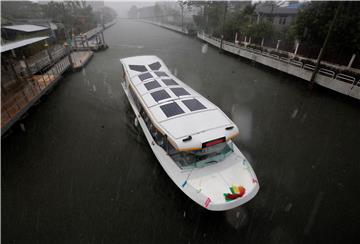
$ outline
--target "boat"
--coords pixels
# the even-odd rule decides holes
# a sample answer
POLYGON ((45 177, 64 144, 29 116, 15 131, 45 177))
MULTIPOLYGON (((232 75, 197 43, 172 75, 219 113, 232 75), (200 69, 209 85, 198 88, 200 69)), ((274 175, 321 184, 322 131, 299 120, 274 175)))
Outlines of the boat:
POLYGON ((137 56, 120 59, 123 69, 123 79, 121 83, 124 91, 135 114, 135 125, 141 127, 152 150, 165 171, 175 184, 189 197, 204 208, 214 211, 223 211, 232 209, 242 205, 252 199, 257 193, 259 189, 258 180, 249 162, 234 143, 233 138, 239 134, 238 127, 216 106, 172 74, 161 59, 155 56, 137 56))

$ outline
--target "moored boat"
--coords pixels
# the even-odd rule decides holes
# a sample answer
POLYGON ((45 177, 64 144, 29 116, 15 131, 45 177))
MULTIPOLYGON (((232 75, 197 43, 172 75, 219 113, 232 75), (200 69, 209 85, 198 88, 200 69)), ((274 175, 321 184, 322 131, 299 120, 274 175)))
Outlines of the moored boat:
POLYGON ((126 95, 136 116, 135 123, 140 125, 156 157, 168 175, 180 189, 194 201, 207 209, 218 211, 231 209, 241 205, 252 199, 257 193, 259 189, 259 183, 251 165, 233 142, 233 138, 238 135, 238 128, 219 108, 191 88, 172 74, 161 59, 155 56, 138 56, 121 59, 124 75, 122 85, 126 95))

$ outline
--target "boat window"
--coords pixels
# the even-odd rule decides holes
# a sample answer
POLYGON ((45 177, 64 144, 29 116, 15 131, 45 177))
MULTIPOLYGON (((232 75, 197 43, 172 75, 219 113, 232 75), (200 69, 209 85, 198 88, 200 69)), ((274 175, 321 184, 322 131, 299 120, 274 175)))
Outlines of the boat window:
POLYGON ((129 68, 134 71, 143 72, 147 71, 147 68, 143 65, 129 65, 129 68))
POLYGON ((168 86, 174 85, 178 85, 178 83, 177 83, 172 79, 162 79, 162 80, 164 83, 165 84, 168 86))
POLYGON ((145 73, 143 74, 142 74, 138 76, 141 81, 143 81, 150 78, 154 78, 153 77, 150 73, 145 73))
POLYGON ((182 101, 187 107, 190 111, 195 111, 203 109, 206 109, 206 107, 196 99, 191 99, 187 100, 184 100, 182 101))
POLYGON ((155 80, 154 81, 148 82, 143 85, 145 86, 147 90, 151 90, 162 86, 155 80))
POLYGON ((181 88, 170 88, 175 95, 178 96, 190 95, 185 89, 180 87, 181 88))
POLYGON ((153 70, 159 70, 161 66, 162 65, 158 62, 156 62, 149 65, 149 67, 153 70))
POLYGON ((163 100, 171 97, 170 96, 165 90, 160 90, 155 92, 150 93, 152 97, 153 97, 156 102, 161 101, 159 100, 163 100))
POLYGON ((164 113, 167 117, 171 117, 176 115, 184 113, 184 112, 179 105, 175 102, 169 104, 167 104, 160 106, 160 107, 164 113))
POLYGON ((169 76, 164 72, 160 71, 158 71, 153 72, 159 77, 165 76, 165 77, 169 76))
POLYGON ((195 168, 193 167, 199 168, 222 161, 224 159, 233 152, 233 143, 231 142, 227 143, 225 142, 208 148, 200 150, 187 152, 181 152, 169 153, 169 154, 179 167, 183 169, 190 168, 195 168))

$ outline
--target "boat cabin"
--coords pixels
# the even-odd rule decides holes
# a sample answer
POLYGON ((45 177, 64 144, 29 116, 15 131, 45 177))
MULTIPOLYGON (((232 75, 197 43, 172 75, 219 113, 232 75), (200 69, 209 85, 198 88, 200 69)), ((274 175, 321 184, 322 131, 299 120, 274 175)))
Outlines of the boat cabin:
POLYGON ((155 143, 164 148, 177 164, 182 168, 196 165, 197 167, 214 162, 220 161, 232 152, 232 140, 238 133, 238 128, 220 109, 173 75, 171 73, 162 60, 154 56, 139 56, 135 57, 125 58, 120 60, 123 66, 124 74, 124 79, 126 87, 130 92, 140 114, 147 126, 154 139, 155 143))

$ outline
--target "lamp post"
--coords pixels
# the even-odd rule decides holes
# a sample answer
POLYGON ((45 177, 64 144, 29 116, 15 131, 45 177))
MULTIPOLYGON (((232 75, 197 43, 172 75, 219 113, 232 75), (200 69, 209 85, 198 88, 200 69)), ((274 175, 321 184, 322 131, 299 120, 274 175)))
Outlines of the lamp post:
POLYGON ((224 33, 225 27, 225 23, 227 10, 228 4, 227 2, 224 2, 224 12, 223 19, 222 28, 222 32, 220 46, 220 51, 222 50, 223 46, 224 33))
POLYGON ((50 64, 54 63, 53 62, 52 56, 51 55, 49 51, 49 46, 46 40, 44 46, 45 48, 47 49, 45 49, 48 56, 49 56, 50 64))
POLYGON ((70 65, 71 65, 72 68, 73 66, 73 62, 71 56, 71 52, 69 48, 69 46, 66 41, 63 45, 66 50, 66 53, 68 57, 70 65))

